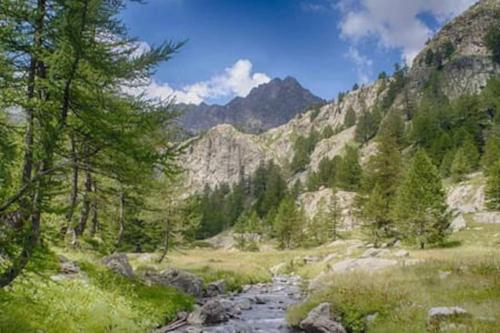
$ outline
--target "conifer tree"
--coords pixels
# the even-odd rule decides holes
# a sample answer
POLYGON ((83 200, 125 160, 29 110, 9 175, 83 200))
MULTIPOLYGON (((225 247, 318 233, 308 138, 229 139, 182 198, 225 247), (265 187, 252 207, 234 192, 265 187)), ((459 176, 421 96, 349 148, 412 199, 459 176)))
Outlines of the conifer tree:
POLYGON ((309 242, 313 245, 319 245, 323 244, 328 240, 329 234, 329 219, 326 202, 323 197, 318 204, 316 212, 312 219, 310 221, 307 227, 309 242))
POLYGON ((437 169, 432 163, 430 159, 424 151, 420 150, 414 156, 408 171, 398 191, 393 212, 395 218, 397 222, 399 231, 402 237, 416 242, 422 249, 427 244, 435 243, 441 241, 446 235, 446 231, 449 225, 449 219, 442 182, 437 169))
POLYGON ((465 175, 467 175, 471 170, 471 166, 469 160, 467 159, 467 155, 463 147, 459 149, 455 153, 451 167, 451 174, 455 182, 461 181, 465 179, 465 175))
POLYGON ((390 210, 393 204, 394 198, 396 193, 401 171, 401 158, 399 150, 394 138, 387 136, 381 136, 377 142, 377 153, 369 159, 362 183, 361 191, 358 195, 358 200, 360 203, 360 214, 364 224, 369 233, 372 242, 377 246, 383 237, 391 236, 394 228, 394 222, 390 215, 390 210))
POLYGON ((487 205, 489 209, 496 210, 500 210, 500 160, 498 160, 490 167, 487 180, 486 191, 486 195, 487 205))
POLYGON ((334 241, 338 239, 339 233, 339 229, 341 225, 342 221, 342 212, 339 203, 337 195, 337 191, 334 187, 332 190, 332 198, 328 206, 327 219, 327 223, 329 227, 329 231, 328 234, 331 240, 334 241))
POLYGON ((274 220, 274 230, 279 243, 279 247, 285 249, 293 248, 299 246, 302 241, 303 229, 305 217, 303 212, 297 208, 296 204, 291 196, 285 196, 278 207, 274 220))
POLYGON ((358 189, 361 179, 362 174, 362 170, 361 166, 359 162, 359 152, 357 148, 352 146, 346 146, 346 150, 344 156, 338 165, 336 172, 336 183, 338 187, 348 191, 354 191, 358 189))
POLYGON ((376 248, 379 246, 381 240, 388 235, 387 229, 389 226, 389 219, 386 199, 378 183, 371 191, 368 196, 362 207, 362 211, 361 215, 363 222, 363 227, 367 232, 369 238, 376 248))
POLYGON ((349 128, 355 125, 356 123, 356 114, 353 108, 352 107, 348 109, 345 115, 344 122, 344 124, 345 128, 349 128))

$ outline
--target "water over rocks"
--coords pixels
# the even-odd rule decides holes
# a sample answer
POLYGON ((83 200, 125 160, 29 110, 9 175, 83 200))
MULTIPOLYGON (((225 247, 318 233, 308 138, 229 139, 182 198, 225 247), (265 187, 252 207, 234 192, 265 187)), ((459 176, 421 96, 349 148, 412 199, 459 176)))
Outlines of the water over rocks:
POLYGON ((300 301, 302 297, 299 284, 300 278, 293 276, 279 276, 274 278, 271 283, 251 285, 245 287, 243 293, 201 299, 198 307, 190 315, 178 319, 178 324, 171 326, 170 331, 167 326, 156 331, 163 333, 169 332, 174 333, 281 333, 298 332, 289 326, 285 320, 286 308, 300 301))

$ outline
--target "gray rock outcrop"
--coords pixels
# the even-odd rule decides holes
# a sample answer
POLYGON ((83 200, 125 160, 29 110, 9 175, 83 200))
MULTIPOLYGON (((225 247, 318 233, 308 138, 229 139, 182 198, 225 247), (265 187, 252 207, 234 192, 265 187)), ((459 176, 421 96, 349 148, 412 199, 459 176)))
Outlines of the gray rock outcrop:
POLYGON ((117 254, 113 254, 109 256, 102 258, 102 263, 107 267, 117 273, 123 276, 130 278, 134 278, 134 272, 129 262, 126 254, 118 253, 117 254))
POLYGON ((306 318, 300 322, 300 328, 304 330, 307 333, 347 333, 343 326, 332 318, 331 311, 331 305, 328 303, 322 303, 309 312, 306 318))
POLYGON ((148 282, 176 288, 190 295, 197 297, 201 297, 203 289, 203 280, 192 273, 174 268, 170 268, 158 273, 154 271, 146 271, 144 274, 144 279, 148 282))

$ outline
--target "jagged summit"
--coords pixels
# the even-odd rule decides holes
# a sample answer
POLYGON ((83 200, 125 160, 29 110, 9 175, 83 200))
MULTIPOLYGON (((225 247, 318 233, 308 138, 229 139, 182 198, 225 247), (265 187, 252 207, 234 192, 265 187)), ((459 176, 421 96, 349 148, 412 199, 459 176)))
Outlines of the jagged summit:
POLYGON ((196 133, 210 128, 219 124, 226 123, 231 124, 243 131, 253 133, 258 133, 283 124, 287 122, 299 113, 304 112, 309 106, 325 102, 320 98, 314 95, 308 90, 302 87, 295 78, 288 76, 284 79, 276 78, 265 84, 260 85, 252 89, 246 97, 236 97, 225 105, 209 105, 205 103, 198 105, 185 105, 181 106, 185 113, 180 120, 181 125, 187 130, 196 133))

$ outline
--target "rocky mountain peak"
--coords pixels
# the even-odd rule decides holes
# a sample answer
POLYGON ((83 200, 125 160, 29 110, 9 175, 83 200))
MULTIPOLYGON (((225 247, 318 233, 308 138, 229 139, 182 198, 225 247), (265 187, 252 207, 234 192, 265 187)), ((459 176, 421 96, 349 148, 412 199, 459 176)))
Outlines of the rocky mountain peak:
POLYGON ((203 103, 198 106, 188 105, 181 107, 185 112, 180 121, 182 126, 189 131, 197 133, 223 123, 231 124, 244 132, 257 133, 282 125, 298 114, 305 111, 311 105, 323 103, 322 99, 314 95, 308 90, 302 87, 294 77, 287 77, 283 79, 276 78, 265 84, 260 85, 252 89, 246 97, 236 97, 225 105, 208 105, 203 103))

